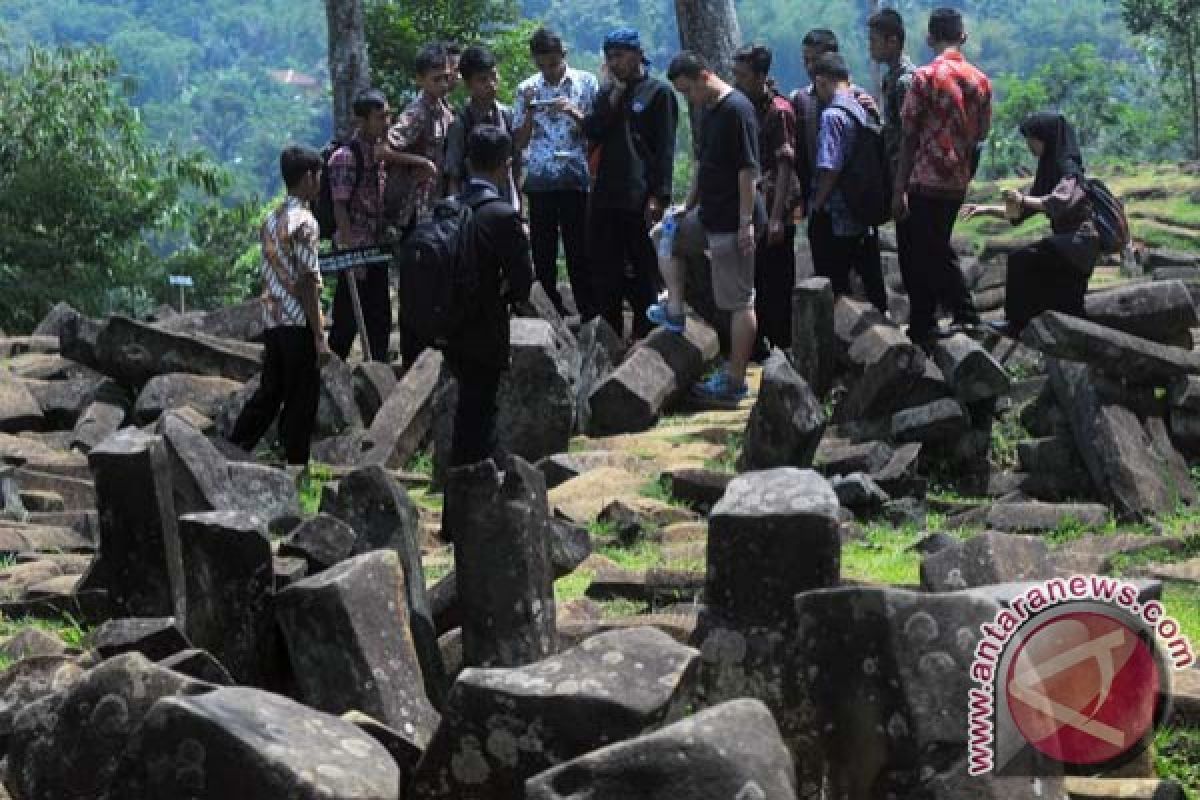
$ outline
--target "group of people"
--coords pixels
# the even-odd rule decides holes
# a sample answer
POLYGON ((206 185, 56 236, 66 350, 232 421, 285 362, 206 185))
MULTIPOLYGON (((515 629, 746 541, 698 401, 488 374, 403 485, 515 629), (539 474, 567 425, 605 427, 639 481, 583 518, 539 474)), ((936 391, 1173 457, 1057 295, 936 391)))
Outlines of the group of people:
MULTIPOLYGON (((395 118, 384 93, 369 88, 354 99, 355 131, 327 160, 309 148, 289 146, 280 158, 289 197, 261 228, 267 328, 263 383, 236 425, 233 441, 253 447, 282 405, 280 431, 288 463, 306 464, 324 352, 347 358, 358 330, 350 283, 356 282, 366 342, 372 357, 386 361, 393 322, 387 269, 340 273, 326 344, 316 253, 321 232, 307 206, 318 194, 323 169, 333 204, 335 250, 401 242, 443 197, 457 196, 477 209, 472 252, 479 262, 481 307, 443 348, 460 385, 452 461, 462 464, 486 458, 494 446, 495 391, 507 362, 509 309, 527 301, 534 279, 563 316, 572 309, 557 287, 560 239, 573 303, 583 322, 599 316, 625 337, 625 305, 632 311, 631 337, 642 338, 656 325, 684 333, 687 260, 708 256, 715 306, 731 315, 726 366, 691 390, 699 399, 718 405, 735 404, 746 396, 746 365, 767 347, 791 345, 791 297, 796 275, 795 228, 805 218, 815 274, 828 278, 836 296, 851 292, 850 272, 858 273, 869 301, 888 312, 876 223, 857 218, 846 181, 859 138, 881 129, 899 260, 910 303, 909 336, 924 347, 946 332, 936 322, 939 307, 952 317, 951 332, 980 325, 951 240, 956 219, 999 213, 1016 223, 1039 211, 1050 216, 1055 236, 1011 256, 1007 334, 1048 306, 1075 311, 1099 252, 1089 237, 1081 158, 1069 124, 1057 114, 1036 115, 1021 126, 1040 165, 1031 193, 1006 195, 1007 209, 964 204, 991 121, 991 83, 961 54, 967 35, 960 12, 943 7, 930 14, 927 41, 936 58, 920 68, 905 56, 905 24, 895 10, 881 10, 868 19, 871 58, 886 67, 879 100, 854 84, 833 31, 811 30, 801 41, 810 85, 784 97, 771 77, 772 52, 759 44, 735 52, 731 86, 698 53, 684 52, 672 59, 663 81, 651 75, 638 32, 622 27, 605 37, 603 77, 571 67, 561 36, 540 28, 528 43, 537 72, 519 85, 512 109, 497 101, 497 59, 486 47, 425 46, 414 61, 419 95, 395 118), (692 183, 681 208, 672 205, 679 94, 690 104, 695 120, 692 183), (455 110, 447 98, 461 80, 468 98, 455 110)), ((398 297, 401 359, 407 370, 427 343, 405 331, 404 297, 398 297)))

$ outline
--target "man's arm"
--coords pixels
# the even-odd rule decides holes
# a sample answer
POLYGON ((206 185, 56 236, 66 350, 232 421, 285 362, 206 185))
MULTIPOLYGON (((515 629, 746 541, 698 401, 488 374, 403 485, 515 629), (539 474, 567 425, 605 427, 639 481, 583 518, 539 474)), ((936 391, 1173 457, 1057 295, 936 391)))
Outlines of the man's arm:
POLYGON ((768 237, 772 244, 782 240, 784 229, 787 223, 784 219, 790 198, 795 164, 796 118, 788 103, 788 109, 773 108, 773 114, 767 119, 772 126, 771 135, 767 137, 770 144, 775 148, 774 155, 776 165, 772 175, 772 180, 775 190, 772 207, 769 212, 768 237))
POLYGON ((676 137, 679 111, 678 102, 673 91, 668 89, 658 93, 651 118, 650 132, 652 140, 653 155, 652 160, 648 165, 648 186, 650 199, 657 202, 659 214, 671 200, 673 189, 673 178, 676 137))
POLYGON ((445 168, 447 180, 447 190, 452 195, 457 194, 461 191, 465 169, 466 122, 464 118, 465 112, 461 112, 457 114, 447 133, 445 168))
POLYGON ((434 162, 423 156, 408 152, 421 138, 427 126, 425 114, 418 106, 418 100, 408 106, 389 130, 386 137, 387 147, 376 148, 376 155, 388 166, 410 167, 427 172, 432 176, 437 174, 438 170, 434 162))
POLYGON ((898 165, 893 188, 893 216, 898 221, 902 221, 908 217, 908 188, 914 166, 918 144, 919 126, 922 120, 923 88, 915 76, 906 94, 901 113, 902 127, 902 141, 898 165))
POLYGON ((298 227, 293 237, 292 253, 299 275, 296 285, 299 300, 304 311, 318 354, 323 355, 329 351, 324 332, 324 319, 320 304, 320 293, 322 285, 319 269, 318 250, 318 238, 314 223, 305 222, 298 227))
POLYGON ((837 184, 837 181, 840 176, 840 170, 832 170, 823 168, 818 170, 817 185, 812 204, 813 210, 819 210, 824 208, 837 184))
POLYGON ((527 303, 534 278, 534 274, 529 241, 518 215, 514 213, 497 219, 495 240, 504 280, 508 287, 506 299, 510 306, 527 303))
POLYGON ((529 105, 535 95, 535 89, 531 86, 518 90, 513 109, 514 119, 513 142, 515 151, 523 151, 529 144, 532 137, 534 109, 529 105))

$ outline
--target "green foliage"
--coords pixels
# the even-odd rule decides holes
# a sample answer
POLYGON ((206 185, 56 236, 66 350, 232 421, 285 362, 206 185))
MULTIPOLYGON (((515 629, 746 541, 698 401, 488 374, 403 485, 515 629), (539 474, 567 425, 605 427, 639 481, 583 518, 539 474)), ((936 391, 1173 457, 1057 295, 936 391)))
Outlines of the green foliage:
POLYGON ((310 462, 307 469, 300 474, 297 483, 297 489, 299 496, 302 513, 306 516, 312 516, 318 513, 323 488, 333 477, 332 469, 327 465, 317 462, 310 462))
POLYGON ((0 326, 27 329, 57 300, 66 300, 87 313, 127 310, 140 298, 146 305, 155 290, 165 291, 165 270, 147 235, 155 233, 186 235, 188 218, 203 198, 216 196, 226 182, 222 172, 203 156, 148 144, 144 126, 117 79, 117 62, 102 50, 45 49, 31 46, 11 71, 0 71, 0 226, 7 232, 0 239, 0 294, 7 300, 0 309, 0 326))
POLYGON ((78 620, 68 613, 64 613, 61 617, 51 618, 9 618, 0 613, 0 641, 8 639, 27 628, 36 628, 58 636, 68 647, 82 650, 90 630, 78 620))
POLYGON ((987 170, 993 176, 1009 175, 1020 164, 1034 164, 1017 126, 1028 114, 1047 109, 1058 109, 1073 123, 1085 155, 1124 160, 1156 160, 1177 155, 1178 119, 1171 107, 1145 101, 1153 96, 1158 87, 1143 57, 1133 61, 1109 63, 1093 43, 1084 43, 1065 51, 1047 52, 1034 71, 1025 78, 1014 72, 1003 73, 995 80, 997 97, 992 133, 988 141, 987 170))
POLYGON ((1197 798, 1196 787, 1200 787, 1200 730, 1186 729, 1162 728, 1155 733, 1154 743, 1156 772, 1161 778, 1174 780, 1184 788, 1185 796, 1190 800, 1197 798))
MULTIPOLYGON (((414 62, 418 50, 428 42, 451 41, 465 45, 483 43, 505 56, 505 68, 513 67, 517 61, 515 50, 523 45, 527 55, 527 45, 514 38, 523 32, 526 42, 531 29, 528 24, 512 27, 518 16, 515 3, 510 0, 369 0, 366 9, 366 29, 373 84, 387 93, 394 106, 401 106, 416 94, 414 62)), ((526 54, 519 62, 527 66, 528 58, 526 54)), ((510 93, 516 82, 505 86, 510 93)))
POLYGON ((431 478, 434 471, 434 466, 432 453, 427 450, 420 450, 413 455, 405 467, 405 471, 411 473, 431 478))

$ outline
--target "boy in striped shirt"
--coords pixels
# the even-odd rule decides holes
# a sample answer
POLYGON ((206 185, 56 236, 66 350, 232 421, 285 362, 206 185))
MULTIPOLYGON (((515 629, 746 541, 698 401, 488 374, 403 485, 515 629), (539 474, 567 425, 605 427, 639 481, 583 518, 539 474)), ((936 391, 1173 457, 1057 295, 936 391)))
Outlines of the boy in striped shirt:
POLYGON ((311 148, 294 145, 283 150, 279 163, 288 194, 282 205, 265 219, 261 232, 265 351, 260 385, 236 423, 230 440, 251 451, 278 414, 280 435, 288 465, 307 465, 320 392, 320 366, 329 356, 319 298, 322 286, 318 258, 319 227, 308 205, 317 195, 322 164, 320 154, 311 148))

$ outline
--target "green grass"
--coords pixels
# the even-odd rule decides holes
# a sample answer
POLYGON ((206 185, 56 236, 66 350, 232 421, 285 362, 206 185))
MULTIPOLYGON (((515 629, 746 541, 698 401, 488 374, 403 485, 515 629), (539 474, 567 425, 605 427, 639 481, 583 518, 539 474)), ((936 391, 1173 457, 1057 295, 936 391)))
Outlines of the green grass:
POLYGON ((661 476, 657 479, 653 479, 648 481, 640 487, 639 494, 644 497, 662 502, 662 503, 673 506, 682 507, 687 506, 684 502, 674 496, 671 492, 666 478, 661 476))
POLYGON ((920 581, 920 554, 910 549, 923 535, 913 528, 896 529, 886 525, 872 525, 866 529, 864 540, 847 543, 842 549, 841 567, 842 577, 846 579, 897 585, 917 585, 920 581))
POLYGON ((90 630, 69 614, 64 614, 62 618, 53 619, 31 618, 10 618, 0 614, 0 640, 5 640, 28 628, 36 628, 58 636, 68 647, 82 649, 90 630))
POLYGON ((409 490, 408 494, 411 500, 417 505, 427 510, 439 512, 443 511, 444 507, 444 496, 440 493, 432 493, 426 488, 415 488, 409 490))
POLYGON ((452 561, 435 563, 422 563, 422 568, 425 580, 426 586, 432 586, 443 578, 453 570, 453 565, 452 561))
POLYGON ((594 576, 590 570, 578 569, 573 572, 555 581, 554 588, 556 602, 565 602, 583 597, 594 576))
POLYGON ((1016 468, 1018 464, 1018 445, 1021 441, 1032 438, 1030 433, 1025 429, 1020 420, 1020 415, 1015 410, 994 421, 991 427, 989 457, 993 466, 999 469, 1011 470, 1016 468))
POLYGON ((332 479, 333 473, 330 466, 317 462, 310 462, 307 469, 300 475, 297 485, 302 513, 306 516, 313 516, 319 511, 321 496, 324 485, 332 479))
POLYGON ((1200 730, 1163 728, 1156 732, 1154 742, 1156 771, 1160 777, 1172 779, 1184 787, 1185 796, 1191 800, 1198 800, 1197 787, 1200 787, 1200 730))
POLYGON ((726 438, 725 449, 719 457, 705 461, 705 467, 714 471, 732 474, 736 474, 738 470, 738 463, 741 457, 744 446, 744 432, 736 431, 729 433, 726 438))
POLYGON ((1200 646, 1200 587, 1174 582, 1165 582, 1163 590, 1163 604, 1168 614, 1178 622, 1181 630, 1192 645, 1194 654, 1200 646))
POLYGON ((420 450, 411 457, 405 466, 405 471, 424 476, 428 478, 432 478, 434 470, 434 466, 432 453, 427 450, 420 450))

